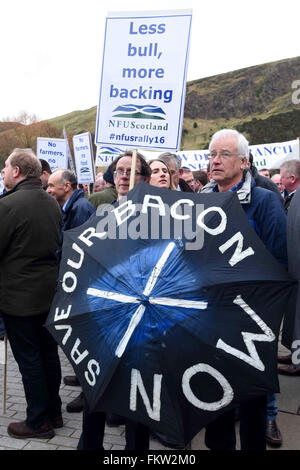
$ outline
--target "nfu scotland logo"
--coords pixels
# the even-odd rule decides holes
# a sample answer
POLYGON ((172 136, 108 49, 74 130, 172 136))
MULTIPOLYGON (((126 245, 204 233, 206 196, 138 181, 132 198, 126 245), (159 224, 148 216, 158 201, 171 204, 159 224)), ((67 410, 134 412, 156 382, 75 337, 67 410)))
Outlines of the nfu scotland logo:
POLYGON ((129 104, 125 105, 121 105, 113 110, 113 117, 129 118, 134 119, 160 120, 165 120, 165 112, 159 107, 152 105, 136 105, 129 104))

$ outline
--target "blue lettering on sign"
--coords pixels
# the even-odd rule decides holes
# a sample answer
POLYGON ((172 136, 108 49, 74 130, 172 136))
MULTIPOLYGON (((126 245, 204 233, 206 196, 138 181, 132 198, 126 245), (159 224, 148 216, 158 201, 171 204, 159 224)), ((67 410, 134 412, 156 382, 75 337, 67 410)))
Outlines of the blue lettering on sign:
POLYGON ((56 147, 56 143, 52 142, 48 142, 48 146, 55 147, 56 147))
POLYGON ((142 68, 137 70, 136 68, 123 68, 122 74, 122 78, 155 78, 163 78, 164 76, 164 69, 160 68, 157 69, 153 68, 145 69, 147 68, 142 68))
POLYGON ((139 88, 130 89, 122 88, 118 88, 111 84, 110 91, 110 98, 116 98, 118 97, 128 99, 126 98, 137 99, 142 99, 149 100, 154 99, 163 100, 166 104, 172 101, 173 94, 172 90, 164 90, 156 89, 154 91, 151 85, 149 88, 144 88, 143 86, 139 86, 139 88))
POLYGON ((149 45, 145 46, 133 46, 130 42, 128 45, 128 56, 131 57, 137 56, 144 57, 148 56, 149 57, 157 57, 159 60, 163 52, 158 51, 158 44, 157 42, 155 43, 150 43, 149 45))
POLYGON ((140 25, 136 27, 135 26, 133 22, 130 22, 129 34, 135 35, 140 34, 144 35, 147 34, 153 35, 154 34, 163 34, 165 31, 165 24, 160 24, 158 25, 154 24, 150 24, 149 26, 145 24, 140 25))
POLYGON ((266 147, 264 147, 264 155, 268 154, 272 155, 272 150, 270 148, 266 147))

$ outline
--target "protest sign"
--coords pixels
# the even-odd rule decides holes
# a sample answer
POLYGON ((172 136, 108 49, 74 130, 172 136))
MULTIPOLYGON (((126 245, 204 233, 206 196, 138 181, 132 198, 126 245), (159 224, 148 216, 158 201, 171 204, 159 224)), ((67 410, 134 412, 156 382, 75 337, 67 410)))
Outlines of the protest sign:
POLYGON ((191 10, 175 11, 164 12, 110 13, 106 20, 102 69, 95 138, 96 145, 113 145, 137 148, 178 149, 180 144, 185 95, 185 89, 191 22, 191 10))
POLYGON ((95 166, 98 167, 105 167, 110 165, 114 159, 115 158, 119 155, 125 151, 119 147, 97 147, 96 155, 95 160, 95 166))
POLYGON ((90 133, 87 132, 73 136, 73 142, 75 162, 78 183, 82 184, 87 183, 93 183, 95 178, 94 173, 94 164, 90 133))
POLYGON ((251 145, 249 148, 253 156, 253 162, 255 166, 259 169, 265 168, 272 169, 279 169, 282 163, 287 160, 294 159, 299 159, 299 139, 294 140, 285 142, 277 143, 272 143, 256 145, 251 145))
POLYGON ((63 168, 67 169, 68 165, 67 150, 67 143, 66 139, 50 138, 37 137, 37 158, 42 158, 48 162, 52 171, 57 168, 63 168))

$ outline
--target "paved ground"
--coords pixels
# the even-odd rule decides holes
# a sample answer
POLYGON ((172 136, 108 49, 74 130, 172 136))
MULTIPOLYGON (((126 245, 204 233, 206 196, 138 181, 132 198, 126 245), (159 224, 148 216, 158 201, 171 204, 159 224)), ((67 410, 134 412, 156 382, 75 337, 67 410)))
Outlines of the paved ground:
MULTIPOLYGON (((63 428, 56 430, 56 436, 49 440, 35 439, 26 439, 22 440, 9 437, 7 433, 7 427, 10 422, 24 420, 26 407, 23 389, 18 369, 8 346, 7 394, 6 413, 0 413, 0 450, 75 450, 81 431, 81 423, 82 413, 67 413, 65 409, 67 403, 78 395, 80 388, 67 386, 62 384, 60 393, 63 403, 63 417, 65 425, 63 428)), ((277 402, 279 413, 277 421, 283 435, 283 445, 279 450, 300 450, 300 412, 299 408, 300 402, 300 377, 289 377, 279 376, 281 388, 281 392, 278 396, 277 402)), ((104 443, 107 450, 123 450, 125 445, 124 426, 112 428, 106 427, 104 443)), ((203 440, 203 430, 192 440, 192 449, 206 449, 203 440)), ((60 352, 63 375, 72 375, 72 368, 63 353, 60 352)), ((159 450, 167 448, 152 439, 150 448, 159 450)), ((0 365, 0 396, 1 404, 3 389, 2 385, 3 371, 3 365, 0 365)), ((284 348, 280 345, 280 351, 284 352, 284 348)))

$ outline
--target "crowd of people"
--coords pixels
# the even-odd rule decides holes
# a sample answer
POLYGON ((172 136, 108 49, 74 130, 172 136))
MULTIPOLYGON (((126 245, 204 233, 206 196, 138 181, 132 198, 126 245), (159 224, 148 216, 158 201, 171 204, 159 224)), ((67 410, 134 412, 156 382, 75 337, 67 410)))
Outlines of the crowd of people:
MULTIPOLYGON (((2 173, 5 192, 0 198, 1 237, 0 268, 1 283, 0 300, 0 336, 7 334, 13 354, 21 372, 27 405, 25 421, 9 424, 7 431, 10 436, 16 438, 52 438, 56 428, 64 426, 59 391, 62 378, 57 344, 44 326, 55 291, 63 246, 63 237, 65 232, 86 222, 95 212, 98 207, 119 200, 129 192, 132 161, 132 152, 128 151, 116 158, 104 173, 98 173, 92 191, 78 185, 75 174, 66 169, 57 169, 52 172, 47 161, 38 159, 30 149, 15 149, 7 159, 2 173)), ((209 145, 209 164, 207 169, 192 172, 189 168, 182 166, 179 156, 165 151, 157 158, 147 162, 141 153, 137 153, 134 181, 134 185, 142 181, 166 190, 200 193, 235 191, 249 221, 268 250, 285 268, 290 269, 289 238, 293 244, 299 235, 299 226, 295 225, 299 211, 297 204, 300 195, 297 189, 300 184, 300 161, 294 160, 286 161, 273 176, 268 169, 256 170, 246 137, 234 130, 224 129, 214 134, 209 145), (289 212, 293 213, 293 220, 289 219, 289 212)), ((265 450, 267 444, 279 447, 282 443, 282 437, 276 422, 277 411, 275 394, 258 396, 221 415, 206 427, 205 442, 208 448, 214 450, 232 450, 236 448, 235 422, 239 416, 241 448, 245 450, 265 450)), ((78 450, 103 450, 104 425, 109 421, 111 425, 126 424, 126 450, 148 450, 150 431, 146 426, 115 415, 89 411, 83 392, 66 406, 69 413, 83 411, 82 433, 78 445, 78 450)), ((292 362, 293 347, 291 343, 291 354, 277 359, 285 365, 278 368, 278 373, 292 376, 300 374, 300 368, 292 362)), ((155 437, 169 447, 180 448, 181 444, 164 435, 156 434, 155 437)), ((79 381, 75 375, 63 377, 65 384, 79 386, 79 381)), ((297 341, 299 328, 296 313, 293 339, 297 341)), ((297 267, 291 268, 292 276, 300 279, 297 267)))

